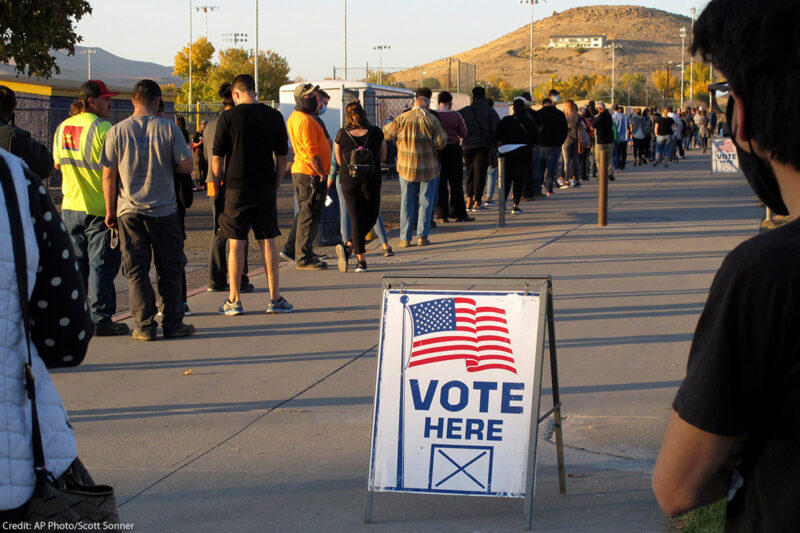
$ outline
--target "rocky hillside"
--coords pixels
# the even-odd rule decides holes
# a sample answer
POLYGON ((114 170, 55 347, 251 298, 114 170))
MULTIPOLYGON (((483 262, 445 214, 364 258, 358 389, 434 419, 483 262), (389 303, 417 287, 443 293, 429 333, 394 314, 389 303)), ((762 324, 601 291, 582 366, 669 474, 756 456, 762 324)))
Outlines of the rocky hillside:
MULTIPOLYGON (((550 35, 590 35, 605 34, 610 42, 613 38, 622 48, 617 50, 617 72, 636 72, 647 73, 664 68, 669 60, 680 64, 681 56, 680 27, 685 26, 690 35, 691 18, 660 10, 638 6, 589 6, 566 10, 534 23, 534 85, 544 83, 553 75, 563 79, 578 75, 611 74, 611 49, 590 49, 582 52, 572 49, 548 48, 550 35)), ((528 87, 529 63, 530 24, 520 28, 480 47, 456 55, 452 58, 477 65, 477 79, 490 80, 496 77, 516 87, 528 87)), ((438 77, 443 84, 447 84, 448 59, 444 58, 424 65, 425 77, 438 77)), ((414 86, 419 83, 419 67, 393 74, 393 79, 414 86)), ((455 86, 457 63, 453 61, 452 79, 455 86)), ((537 5, 537 9, 546 9, 546 5, 541 7, 537 5)))

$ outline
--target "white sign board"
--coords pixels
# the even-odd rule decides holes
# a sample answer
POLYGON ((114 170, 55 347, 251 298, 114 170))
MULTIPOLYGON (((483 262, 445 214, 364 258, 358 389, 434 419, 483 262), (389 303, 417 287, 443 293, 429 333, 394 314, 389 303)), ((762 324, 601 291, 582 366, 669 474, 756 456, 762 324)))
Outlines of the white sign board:
POLYGON ((739 165, 738 156, 734 145, 730 138, 723 138, 719 139, 710 139, 712 150, 712 173, 738 173, 740 169, 739 165))
POLYGON ((538 422, 539 390, 535 390, 535 369, 540 323, 545 322, 539 308, 545 305, 540 295, 508 292, 385 290, 383 299, 369 484, 369 490, 517 497, 525 497, 531 423, 538 422))

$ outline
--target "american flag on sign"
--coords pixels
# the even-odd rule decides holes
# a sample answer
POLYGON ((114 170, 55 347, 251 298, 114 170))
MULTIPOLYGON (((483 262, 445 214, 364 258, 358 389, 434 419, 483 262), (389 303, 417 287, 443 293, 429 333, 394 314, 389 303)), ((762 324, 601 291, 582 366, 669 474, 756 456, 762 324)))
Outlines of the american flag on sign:
POLYGON ((436 299, 409 306, 413 323, 413 342, 408 367, 453 360, 463 359, 469 372, 497 369, 506 370, 516 374, 514 359, 505 311, 499 307, 478 306, 474 299, 461 297, 436 299))

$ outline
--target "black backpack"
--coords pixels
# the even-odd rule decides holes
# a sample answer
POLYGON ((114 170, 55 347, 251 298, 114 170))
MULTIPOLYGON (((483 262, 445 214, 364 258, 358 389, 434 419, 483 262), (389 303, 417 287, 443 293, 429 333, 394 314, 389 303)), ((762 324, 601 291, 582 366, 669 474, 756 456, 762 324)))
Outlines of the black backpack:
POLYGON ((344 130, 351 139, 355 147, 351 152, 348 163, 350 177, 357 180, 372 179, 375 175, 375 158, 372 152, 367 146, 372 129, 369 129, 362 145, 359 145, 349 131, 344 130))

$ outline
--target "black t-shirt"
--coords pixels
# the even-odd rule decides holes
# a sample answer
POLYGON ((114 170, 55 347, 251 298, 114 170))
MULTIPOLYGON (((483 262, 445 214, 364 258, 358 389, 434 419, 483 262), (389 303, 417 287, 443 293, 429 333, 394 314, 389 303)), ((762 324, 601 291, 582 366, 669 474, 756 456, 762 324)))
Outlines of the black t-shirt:
POLYGON ((738 469, 745 483, 728 505, 726 531, 800 531, 800 485, 797 481, 800 471, 800 286, 800 221, 794 221, 780 228, 763 233, 741 244, 727 256, 716 276, 693 339, 686 377, 677 394, 673 407, 682 419, 696 427, 715 434, 729 436, 748 435, 747 444, 738 469))
POLYGON ((658 127, 658 131, 657 135, 673 135, 673 126, 675 123, 673 119, 667 116, 662 116, 655 121, 658 127))
POLYGON ((340 129, 337 134, 335 141, 340 147, 342 163, 339 167, 339 177, 346 180, 350 180, 349 169, 349 164, 351 152, 358 146, 363 146, 366 140, 366 147, 372 152, 375 163, 375 171, 376 181, 380 181, 379 177, 381 176, 380 147, 384 139, 383 133, 381 129, 375 126, 370 126, 367 133, 362 136, 352 136, 358 144, 354 144, 351 135, 348 135, 345 129, 340 129))
POLYGON ((228 189, 259 189, 274 188, 276 182, 274 156, 285 156, 288 152, 288 135, 282 115, 276 110, 258 102, 250 104, 240 104, 220 114, 217 122, 212 155, 225 157, 225 184, 228 189))

